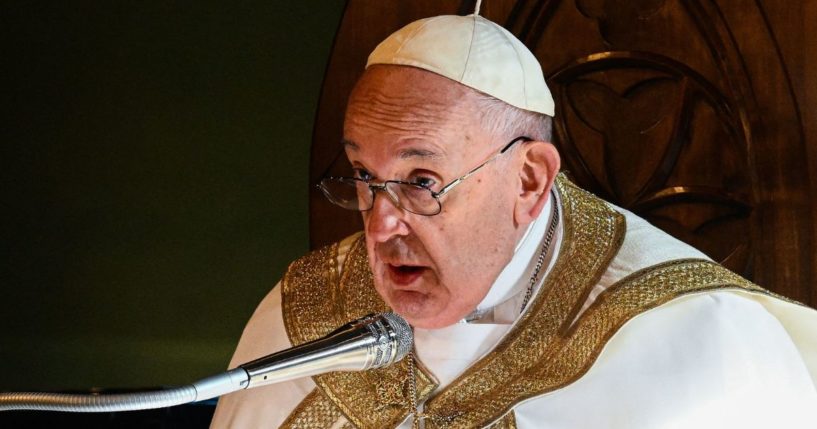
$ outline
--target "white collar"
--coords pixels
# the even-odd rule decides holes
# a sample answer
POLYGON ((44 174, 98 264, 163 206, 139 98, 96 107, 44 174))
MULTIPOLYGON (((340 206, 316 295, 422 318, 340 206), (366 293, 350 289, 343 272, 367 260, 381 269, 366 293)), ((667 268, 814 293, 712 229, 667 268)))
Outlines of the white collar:
MULTIPOLYGON (((472 313, 467 316, 462 322, 475 323, 512 323, 520 313, 521 302, 536 264, 536 258, 554 214, 553 204, 559 204, 558 195, 554 188, 541 213, 529 226, 516 245, 513 257, 499 274, 488 293, 472 313)), ((545 260, 544 266, 545 270, 540 276, 539 283, 546 277, 555 259, 561 240, 561 222, 560 222, 545 260)))

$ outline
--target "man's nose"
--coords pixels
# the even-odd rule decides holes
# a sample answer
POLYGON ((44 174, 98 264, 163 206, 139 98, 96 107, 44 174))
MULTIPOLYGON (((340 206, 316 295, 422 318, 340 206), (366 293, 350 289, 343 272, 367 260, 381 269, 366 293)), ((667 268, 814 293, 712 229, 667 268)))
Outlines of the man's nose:
POLYGON ((372 208, 366 212, 364 219, 366 233, 369 238, 377 242, 384 242, 395 236, 408 234, 409 229, 404 221, 405 211, 397 205, 397 204, 385 190, 375 192, 372 208))

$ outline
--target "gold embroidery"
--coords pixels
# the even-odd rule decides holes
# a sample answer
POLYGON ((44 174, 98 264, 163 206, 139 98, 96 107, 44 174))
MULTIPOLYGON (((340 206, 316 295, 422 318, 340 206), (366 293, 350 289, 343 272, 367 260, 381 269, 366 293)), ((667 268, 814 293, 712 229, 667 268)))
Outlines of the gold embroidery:
MULTIPOLYGON (((339 281, 333 281, 333 269, 337 254, 337 244, 313 252, 293 263, 287 271, 282 284, 282 301, 285 326, 293 346, 319 338, 345 323, 370 313, 388 311, 387 307, 374 289, 366 255, 365 241, 362 235, 352 245, 346 258, 339 281)), ((396 426, 410 414, 407 388, 408 367, 404 360, 390 367, 362 372, 335 372, 314 376, 314 380, 325 396, 335 404, 351 423, 360 428, 380 428, 396 426)), ((437 383, 421 365, 417 372, 418 395, 424 399, 435 389, 437 383)))
POLYGON ((341 325, 327 316, 335 314, 335 299, 329 286, 334 270, 334 261, 337 250, 337 243, 313 252, 304 257, 297 260, 290 265, 282 281, 282 309, 286 331, 292 344, 296 345, 317 339, 341 325))
POLYGON ((517 427, 514 412, 510 412, 504 416, 498 421, 489 427, 489 429, 516 429, 517 427))
POLYGON ((292 429, 321 429, 329 427, 335 423, 342 415, 342 414, 327 397, 321 394, 320 390, 316 388, 295 408, 281 426, 281 428, 292 429))
POLYGON ((552 361, 531 374, 531 389, 538 390, 540 394, 560 388, 575 381, 587 372, 607 343, 624 323, 641 313, 684 295, 706 291, 735 289, 767 295, 774 295, 713 262, 701 260, 676 260, 657 265, 633 274, 615 284, 602 293, 571 329, 567 337, 558 344, 558 350, 552 361))
MULTIPOLYGON (((621 245, 626 227, 622 216, 611 209, 602 201, 576 187, 560 175, 556 183, 562 202, 564 229, 559 256, 545 283, 515 326, 489 355, 476 363, 451 384, 425 403, 424 413, 430 416, 424 421, 427 428, 456 428, 493 427, 516 427, 512 408, 524 400, 562 387, 578 379, 589 369, 606 343, 625 322, 640 313, 684 294, 729 287, 761 293, 767 292, 712 262, 692 260, 676 261, 637 272, 608 289, 576 321, 576 315, 621 245)), ((331 248, 320 250, 293 264, 284 279, 284 319, 293 345, 319 337, 345 322, 372 312, 386 311, 386 307, 374 289, 366 255, 365 243, 362 236, 351 246, 339 282, 331 281, 332 272, 326 265, 335 261, 331 248)), ((364 372, 332 373, 314 377, 323 394, 358 428, 395 427, 408 416, 407 379, 408 369, 404 361, 388 368, 364 372)), ((425 369, 418 371, 418 396, 426 399, 436 387, 425 369)))
POLYGON ((520 401, 538 394, 529 385, 527 378, 540 366, 554 358, 560 336, 566 332, 588 295, 620 248, 626 227, 623 217, 597 198, 578 188, 560 175, 556 182, 557 190, 561 198, 563 215, 563 236, 559 255, 553 268, 542 287, 516 325, 488 356, 476 363, 445 389, 426 403, 424 412, 447 418, 448 423, 438 425, 431 421, 427 428, 445 427, 462 428, 483 427, 507 413, 520 401))

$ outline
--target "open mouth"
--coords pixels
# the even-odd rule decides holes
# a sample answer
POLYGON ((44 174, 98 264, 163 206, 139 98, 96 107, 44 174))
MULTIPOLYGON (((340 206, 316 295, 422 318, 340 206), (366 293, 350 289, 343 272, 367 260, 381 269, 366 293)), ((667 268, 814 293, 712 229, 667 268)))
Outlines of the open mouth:
POLYGON ((407 285, 413 282, 421 276, 426 269, 427 268, 422 266, 402 265, 393 265, 389 264, 388 266, 389 276, 393 282, 399 285, 407 285))

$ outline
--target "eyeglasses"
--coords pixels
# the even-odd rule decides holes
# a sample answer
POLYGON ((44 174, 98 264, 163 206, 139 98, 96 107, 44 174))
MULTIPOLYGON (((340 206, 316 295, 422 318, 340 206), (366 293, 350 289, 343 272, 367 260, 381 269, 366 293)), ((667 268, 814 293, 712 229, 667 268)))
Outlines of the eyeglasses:
POLYGON ((373 207, 376 191, 384 191, 397 206, 412 213, 425 216, 432 216, 441 213, 441 203, 440 198, 466 179, 507 151, 519 141, 532 141, 530 137, 520 136, 507 143, 502 149, 485 161, 458 178, 445 185, 437 192, 420 184, 396 180, 390 180, 380 183, 373 183, 361 178, 349 177, 327 177, 321 180, 318 186, 327 198, 333 203, 345 209, 360 211, 368 211, 373 207))

